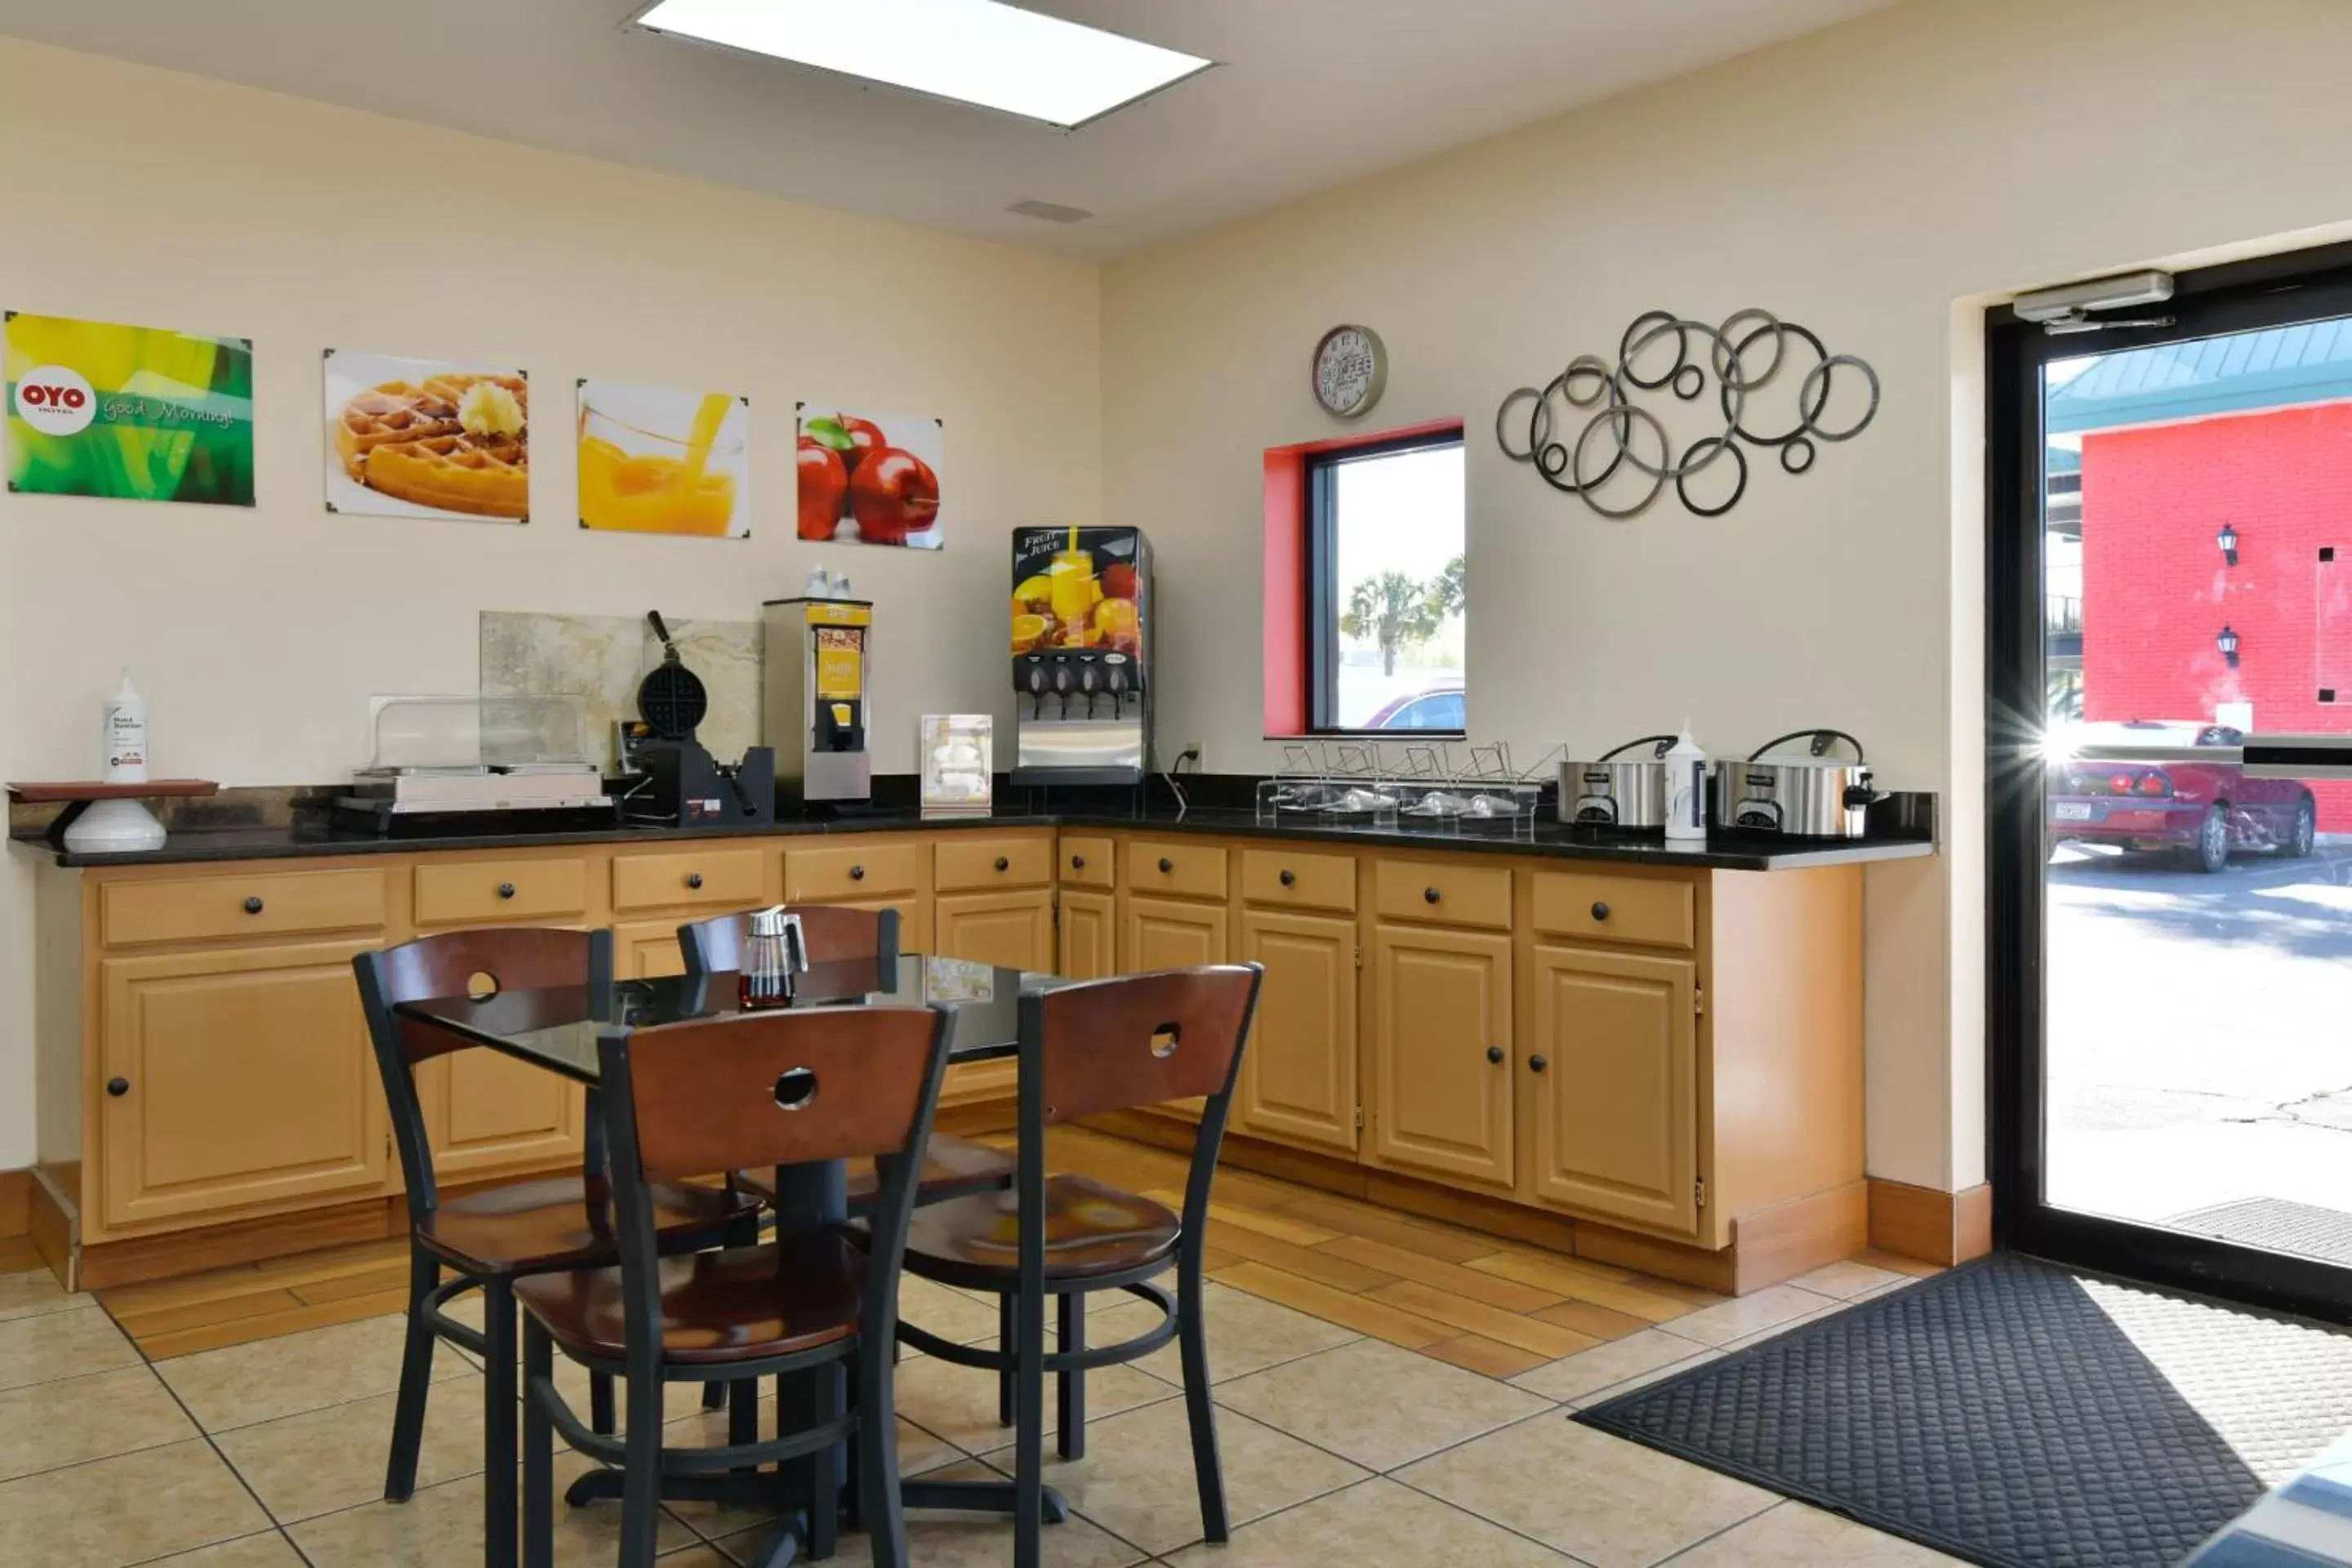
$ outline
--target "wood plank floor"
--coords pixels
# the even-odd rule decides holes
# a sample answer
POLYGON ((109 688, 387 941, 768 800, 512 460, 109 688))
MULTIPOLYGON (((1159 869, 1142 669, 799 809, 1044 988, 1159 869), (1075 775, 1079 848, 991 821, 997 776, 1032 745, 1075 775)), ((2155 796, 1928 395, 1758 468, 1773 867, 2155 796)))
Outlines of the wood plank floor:
MULTIPOLYGON (((1707 1308, 1722 1299, 1678 1283, 1544 1251, 1252 1173, 1221 1171, 1209 1225, 1208 1273, 1227 1286, 1491 1376, 1507 1377, 1602 1342, 1707 1308)), ((107 1290, 99 1299, 150 1359, 158 1360, 401 1310, 405 1301, 406 1242, 392 1237, 107 1290)), ((1187 1166, 1182 1156, 1080 1128, 1054 1131, 1049 1163, 1178 1205, 1187 1166)), ((1935 1273, 1933 1266, 1874 1252, 1858 1260, 1906 1275, 1935 1273)))

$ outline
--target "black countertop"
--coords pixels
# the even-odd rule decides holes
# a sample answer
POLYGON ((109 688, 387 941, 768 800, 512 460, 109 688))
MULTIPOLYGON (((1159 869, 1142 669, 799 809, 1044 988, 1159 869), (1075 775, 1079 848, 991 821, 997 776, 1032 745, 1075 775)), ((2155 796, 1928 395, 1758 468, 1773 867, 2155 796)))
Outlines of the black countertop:
POLYGON ((486 831, 386 837, 320 825, 177 829, 160 850, 124 854, 77 854, 55 848, 45 837, 18 837, 16 842, 55 858, 64 867, 194 864, 304 858, 537 847, 574 844, 663 845, 720 838, 852 835, 857 833, 1040 827, 1194 833, 1438 850, 1467 850, 1562 859, 1728 870, 1773 870, 1920 858, 1936 854, 1935 843, 1923 837, 1875 837, 1847 840, 1795 839, 1769 834, 1717 831, 1702 845, 1668 847, 1660 839, 1542 821, 1528 837, 1512 837, 1494 829, 1385 828, 1259 822, 1250 810, 1202 807, 1181 813, 1167 808, 1119 814, 1083 811, 929 818, 908 812, 719 828, 597 827, 562 831, 486 831))

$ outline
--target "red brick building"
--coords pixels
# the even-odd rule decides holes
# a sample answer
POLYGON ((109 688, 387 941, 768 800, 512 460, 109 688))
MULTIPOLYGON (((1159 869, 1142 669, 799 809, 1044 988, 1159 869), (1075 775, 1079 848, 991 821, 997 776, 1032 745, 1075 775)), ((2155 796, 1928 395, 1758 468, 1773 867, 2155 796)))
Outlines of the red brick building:
MULTIPOLYGON (((2081 716, 2084 721, 2173 720, 2221 722, 2269 731, 2352 731, 2352 329, 2329 324, 2109 355, 2052 393, 2047 408, 2053 447, 2079 447, 2079 653, 2081 716)), ((2352 832, 2352 782, 2315 783, 2322 832, 2352 832)), ((2053 505, 2053 654, 2061 654, 2073 639, 2061 634, 2065 525, 2053 505)), ((2053 475, 2053 498, 2069 486, 2053 475)))

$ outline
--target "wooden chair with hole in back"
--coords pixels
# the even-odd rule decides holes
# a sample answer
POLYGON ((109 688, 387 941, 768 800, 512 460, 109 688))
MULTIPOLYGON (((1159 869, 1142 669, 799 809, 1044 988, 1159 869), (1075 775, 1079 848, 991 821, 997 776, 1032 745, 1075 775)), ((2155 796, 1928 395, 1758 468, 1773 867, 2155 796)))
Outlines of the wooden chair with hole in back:
MULTIPOLYGON (((894 978, 899 953, 899 914, 894 910, 873 910, 838 906, 787 906, 786 912, 800 917, 809 956, 813 963, 841 963, 871 957, 885 979, 894 978)), ((1016 1160, 1011 1153, 971 1140, 934 1133, 926 1153, 918 1201, 925 1205, 975 1192, 1001 1189, 1011 1182, 1016 1160)), ((710 918, 677 928, 682 955, 689 975, 739 970, 749 943, 749 912, 710 918)), ((846 1171, 847 1200, 852 1215, 866 1213, 877 1195, 877 1184, 871 1162, 851 1162, 846 1171)), ((774 1195, 759 1172, 737 1173, 738 1186, 772 1203, 774 1195)))
MULTIPOLYGON (((516 1320, 511 1293, 515 1280, 537 1272, 572 1269, 615 1258, 610 1193, 602 1173, 471 1188, 455 1198, 441 1195, 414 1072, 420 1062, 474 1046, 454 1033, 394 1014, 401 1002, 509 991, 579 987, 583 999, 612 980, 611 932, 499 928, 439 935, 355 957, 354 968, 405 1183, 411 1237, 408 1321, 384 1492, 387 1500, 404 1501, 414 1491, 436 1338, 448 1340, 485 1361, 486 1536, 489 1563, 511 1563, 516 1534, 516 1320), (468 1290, 480 1291, 484 1323, 480 1331, 449 1318, 445 1309, 453 1297, 468 1290)), ((665 1247, 709 1246, 757 1221, 757 1200, 702 1186, 666 1185, 653 1195, 656 1230, 665 1247)), ((608 1431, 612 1426, 610 1382, 599 1379, 596 1417, 608 1431)))
POLYGON ((908 1273, 951 1287, 992 1292, 1012 1304, 1012 1339, 993 1351, 957 1344, 902 1323, 902 1342, 952 1363, 1013 1373, 1015 1388, 1015 1473, 1013 1488, 1016 1568, 1038 1568, 1043 1519, 1043 1379, 1048 1372, 1061 1377, 1060 1452, 1073 1459, 1084 1453, 1084 1372, 1136 1360, 1178 1341, 1203 1533, 1209 1542, 1225 1542, 1228 1532, 1202 1324, 1203 1249, 1211 1185, 1263 972, 1255 963, 1173 970, 1113 978, 1023 995, 1020 1013, 1019 1162, 1011 1206, 992 1194, 919 1209, 910 1226, 905 1266, 908 1273), (1204 1096, 1181 1213, 1081 1176, 1046 1173, 1046 1130, 1082 1117, 1204 1096), (1085 1342, 1085 1297, 1120 1289, 1160 1307, 1162 1321, 1129 1341, 1089 1349, 1085 1342), (1057 1303, 1059 1344, 1052 1354, 1044 1349, 1046 1300, 1057 1303), (1173 1269, 1175 1296, 1153 1280, 1173 1269))
POLYGON ((784 1464, 809 1454, 805 1520, 766 1560, 832 1554, 840 1499, 831 1448, 855 1435, 860 1507, 877 1568, 899 1568, 907 1552, 898 1471, 893 1373, 899 1258, 916 1194, 919 1162, 945 1075, 950 1017, 943 1008, 851 1006, 758 1013, 605 1034, 599 1042, 619 1264, 520 1280, 514 1291, 525 1312, 524 1544, 526 1568, 547 1568, 552 1558, 551 1430, 578 1450, 624 1469, 622 1568, 652 1563, 664 1477, 719 1477, 775 1464, 776 1474, 750 1479, 754 1497, 786 1509, 784 1464), (869 1250, 834 1226, 690 1257, 662 1257, 656 1227, 663 1184, 710 1170, 784 1165, 870 1158, 878 1171, 869 1250), (670 1382, 740 1382, 777 1376, 778 1435, 732 1434, 726 1447, 670 1447, 665 1440, 663 1387, 670 1382), (625 1437, 600 1436, 581 1421, 552 1383, 555 1350, 578 1364, 623 1380, 625 1437), (813 1421, 802 1431, 782 1430, 793 1376, 809 1379, 813 1421), (855 1407, 845 1405, 835 1368, 847 1364, 856 1381, 855 1407))

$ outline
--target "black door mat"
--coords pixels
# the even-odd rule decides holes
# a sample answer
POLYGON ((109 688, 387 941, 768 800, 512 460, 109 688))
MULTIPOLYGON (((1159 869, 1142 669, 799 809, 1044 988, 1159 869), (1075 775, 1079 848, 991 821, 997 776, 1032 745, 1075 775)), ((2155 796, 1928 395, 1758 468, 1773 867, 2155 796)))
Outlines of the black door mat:
POLYGON ((2150 1568, 2172 1564, 2352 1424, 2352 1334, 2095 1277, 2006 1253, 1944 1273, 1579 1414, 1581 1422, 1991 1568, 2150 1568))
POLYGON ((2190 1211, 2160 1222, 2169 1228, 2338 1265, 2352 1266, 2352 1214, 2278 1198, 2252 1198, 2190 1211))

